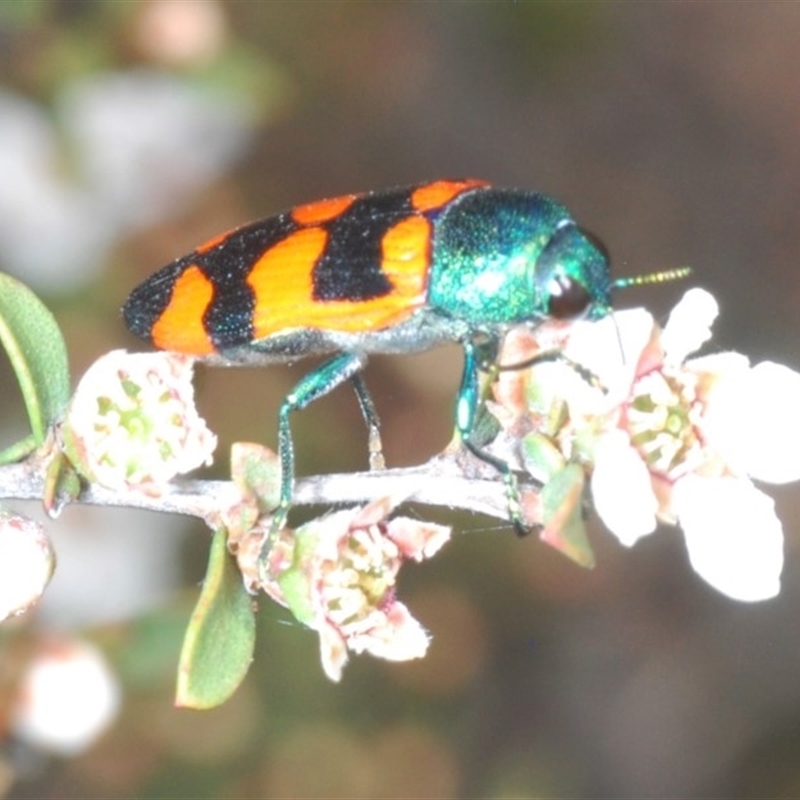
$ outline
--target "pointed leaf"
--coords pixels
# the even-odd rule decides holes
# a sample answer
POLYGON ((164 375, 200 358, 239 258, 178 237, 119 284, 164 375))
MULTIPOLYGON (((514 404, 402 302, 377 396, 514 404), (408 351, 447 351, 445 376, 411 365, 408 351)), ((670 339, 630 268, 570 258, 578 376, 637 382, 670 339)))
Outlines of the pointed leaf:
POLYGON ((234 482, 243 494, 253 496, 257 503, 259 513, 265 514, 273 512, 280 502, 280 492, 281 470, 280 461, 276 453, 263 445, 253 443, 239 442, 231 446, 231 475, 234 482))
POLYGON ((565 462, 564 456, 551 439, 537 432, 533 432, 523 437, 520 443, 520 450, 525 468, 527 472, 542 483, 546 484, 552 475, 563 469, 565 462))
POLYGON ((213 536, 208 567, 201 594, 187 629, 181 653, 175 702, 177 706, 198 709, 207 709, 221 704, 231 696, 244 678, 251 662, 255 643, 255 618, 252 598, 245 590, 240 572, 227 549, 227 532, 221 528, 213 536))
POLYGON ((38 445, 43 442, 49 425, 55 421, 66 405, 70 394, 69 370, 65 342, 55 319, 51 313, 31 290, 19 281, 0 272, 0 342, 6 351, 20 387, 26 407, 34 439, 38 445))
POLYGON ((541 490, 544 521, 544 529, 540 535, 541 540, 549 544, 580 565, 590 568, 595 566, 595 558, 584 526, 582 503, 585 478, 582 468, 575 464, 569 464, 553 476, 541 490))
POLYGON ((24 459, 34 451, 38 445, 36 440, 33 434, 29 434, 25 438, 6 448, 0 451, 0 465, 15 463, 24 459))

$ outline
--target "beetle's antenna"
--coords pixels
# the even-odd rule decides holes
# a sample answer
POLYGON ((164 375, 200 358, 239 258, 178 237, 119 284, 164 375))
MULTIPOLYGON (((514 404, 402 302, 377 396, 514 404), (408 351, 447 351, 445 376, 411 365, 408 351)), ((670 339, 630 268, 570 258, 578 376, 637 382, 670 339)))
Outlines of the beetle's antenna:
POLYGON ((611 285, 612 289, 624 288, 649 284, 660 283, 669 281, 682 279, 688 276, 691 272, 691 267, 681 267, 643 275, 618 278, 613 281, 611 285))
MULTIPOLYGON (((614 289, 659 283, 682 279, 688 276, 692 271, 690 267, 681 267, 642 275, 618 278, 612 281, 610 288, 614 289)), ((485 362, 478 364, 478 369, 485 372, 494 372, 511 371, 525 369, 540 361, 553 360, 567 360, 581 375, 583 368, 567 359, 561 353, 546 351, 537 354, 521 362, 510 364, 498 364, 494 362, 485 362)), ((624 352, 621 335, 615 320, 614 323, 620 350, 623 354, 624 352)), ((591 376, 590 382, 596 381, 595 376, 591 376)))
MULTIPOLYGON (((661 271, 644 275, 619 278, 614 280, 611 285, 612 289, 623 288, 664 282, 682 279, 691 274, 691 267, 680 267, 672 269, 661 271)), ((615 319, 614 321, 620 352, 624 362, 624 348, 619 328, 615 319)))

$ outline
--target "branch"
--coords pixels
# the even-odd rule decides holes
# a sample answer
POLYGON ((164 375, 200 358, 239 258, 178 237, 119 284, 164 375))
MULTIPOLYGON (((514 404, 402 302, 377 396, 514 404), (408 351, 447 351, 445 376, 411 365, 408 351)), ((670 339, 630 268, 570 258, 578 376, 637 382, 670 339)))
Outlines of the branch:
MULTIPOLYGON (((305 505, 360 504, 384 496, 398 497, 405 502, 470 511, 508 521, 508 501, 505 484, 490 470, 470 463, 471 476, 452 454, 443 454, 415 467, 355 473, 320 475, 301 478, 296 481, 293 502, 294 506, 305 505)), ((151 496, 132 489, 112 490, 95 485, 85 485, 74 501, 81 504, 133 508, 196 516, 213 528, 221 510, 232 506, 242 498, 233 481, 195 480, 176 480, 165 486, 161 496, 151 496)), ((23 462, 0 466, 0 499, 42 500, 46 473, 40 459, 33 457, 23 462)), ((527 518, 541 519, 538 495, 534 489, 521 487, 527 518)))

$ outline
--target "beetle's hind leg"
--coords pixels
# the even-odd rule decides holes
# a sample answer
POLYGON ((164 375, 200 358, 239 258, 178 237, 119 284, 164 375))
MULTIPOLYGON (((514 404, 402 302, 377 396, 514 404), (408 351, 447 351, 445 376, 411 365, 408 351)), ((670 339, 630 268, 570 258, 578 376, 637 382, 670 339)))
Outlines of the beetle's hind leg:
POLYGON ((381 470, 385 468, 385 462, 380 431, 380 420, 373 401, 362 376, 359 372, 352 376, 351 379, 361 412, 368 429, 369 470, 381 470))

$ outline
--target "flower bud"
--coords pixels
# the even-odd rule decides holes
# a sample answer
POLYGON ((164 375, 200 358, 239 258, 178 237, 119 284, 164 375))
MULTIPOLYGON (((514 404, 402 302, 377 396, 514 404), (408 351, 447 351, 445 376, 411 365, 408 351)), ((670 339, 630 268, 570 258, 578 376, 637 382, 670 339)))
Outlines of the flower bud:
POLYGON ((0 508, 0 621, 12 616, 23 614, 36 604, 52 576, 55 565, 55 554, 43 527, 39 523, 0 508))

